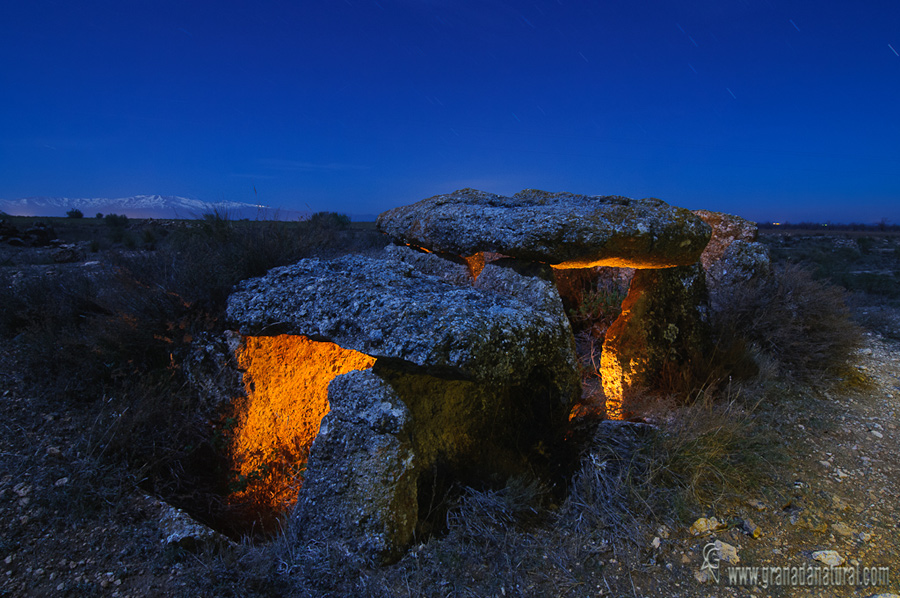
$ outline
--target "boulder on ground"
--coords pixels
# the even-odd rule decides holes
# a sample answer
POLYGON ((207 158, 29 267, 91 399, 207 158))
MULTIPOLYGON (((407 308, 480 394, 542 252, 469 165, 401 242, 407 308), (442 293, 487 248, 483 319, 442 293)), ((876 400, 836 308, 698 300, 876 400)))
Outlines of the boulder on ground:
POLYGON ((399 241, 432 251, 467 256, 483 252, 495 252, 523 260, 543 262, 562 268, 581 268, 601 265, 621 267, 657 268, 687 265, 696 262, 710 238, 710 227, 688 210, 671 206, 658 199, 636 200, 618 196, 594 196, 526 190, 507 197, 470 189, 465 189, 436 196, 382 213, 377 222, 379 229, 399 241))
POLYGON ((427 532, 432 502, 441 503, 441 494, 455 484, 503 483, 508 477, 526 475, 548 477, 569 411, 580 390, 571 331, 547 266, 507 260, 489 264, 476 282, 465 265, 403 247, 388 250, 388 259, 348 256, 329 261, 309 259, 241 284, 228 301, 228 315, 243 335, 301 335, 314 340, 328 341, 376 358, 371 370, 350 372, 334 378, 327 390, 330 408, 313 442, 296 512, 298 537, 310 543, 327 538, 359 556, 385 562, 395 560, 410 543, 417 526, 427 532))

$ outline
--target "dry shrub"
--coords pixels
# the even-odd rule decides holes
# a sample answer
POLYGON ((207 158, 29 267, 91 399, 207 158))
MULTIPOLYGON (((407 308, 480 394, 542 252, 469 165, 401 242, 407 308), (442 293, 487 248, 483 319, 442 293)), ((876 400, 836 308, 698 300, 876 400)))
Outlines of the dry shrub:
POLYGON ((656 428, 642 423, 621 422, 608 420, 600 423, 588 448, 582 458, 581 467, 572 480, 567 497, 560 512, 560 526, 577 534, 589 535, 600 531, 605 537, 618 540, 629 536, 629 530, 634 530, 637 519, 634 513, 645 513, 654 490, 650 485, 653 457, 649 450, 652 437, 656 435, 656 428))
POLYGON ((777 270, 770 279, 737 285, 732 288, 727 300, 714 314, 714 323, 722 343, 755 345, 778 360, 788 372, 798 379, 809 380, 828 370, 841 366, 862 343, 861 329, 852 322, 845 301, 846 294, 843 289, 815 280, 808 271, 793 264, 777 270))
POLYGON ((718 397, 704 391, 692 404, 670 411, 665 417, 662 434, 654 449, 657 454, 656 468, 653 473, 653 485, 667 489, 673 496, 677 516, 682 508, 698 504, 705 506, 715 505, 728 496, 751 487, 773 471, 772 464, 781 461, 785 456, 772 428, 766 424, 767 417, 760 414, 758 407, 759 397, 754 404, 751 398, 733 390, 718 397))

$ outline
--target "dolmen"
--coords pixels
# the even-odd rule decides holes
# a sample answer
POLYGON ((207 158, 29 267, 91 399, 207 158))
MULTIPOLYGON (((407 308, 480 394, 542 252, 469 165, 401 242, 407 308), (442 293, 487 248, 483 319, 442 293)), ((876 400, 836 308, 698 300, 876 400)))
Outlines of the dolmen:
POLYGON ((312 443, 293 518, 300 540, 336 542, 347 553, 384 563, 399 559, 427 523, 429 513, 450 485, 503 481, 518 475, 545 476, 552 468, 552 446, 558 443, 581 388, 573 334, 555 283, 555 271, 608 265, 637 269, 621 314, 605 336, 601 366, 608 418, 624 418, 623 398, 630 388, 646 385, 665 372, 685 367, 704 348, 707 289, 700 259, 714 231, 704 217, 658 200, 526 190, 509 197, 465 189, 383 212, 376 225, 393 242, 379 257, 347 256, 329 260, 309 258, 241 284, 228 300, 228 317, 242 337, 293 335, 368 355, 373 366, 334 376, 327 388, 328 410, 312 443))

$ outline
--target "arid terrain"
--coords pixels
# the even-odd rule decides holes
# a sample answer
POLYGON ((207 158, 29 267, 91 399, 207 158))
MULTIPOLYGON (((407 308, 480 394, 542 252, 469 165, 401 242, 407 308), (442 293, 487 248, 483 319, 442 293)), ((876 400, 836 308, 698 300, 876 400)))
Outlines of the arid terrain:
MULTIPOLYGON (((741 346, 754 361, 753 375, 724 376, 683 397, 654 394, 636 398, 642 421, 613 428, 589 420, 572 431, 580 444, 569 487, 562 493, 519 479, 499 488, 455 489, 444 529, 426 537, 395 565, 343 568, 341 555, 306 551, 277 530, 248 530, 227 520, 241 516, 225 502, 229 477, 220 445, 227 413, 194 388, 181 363, 195 346, 223 332, 223 301, 236 281, 309 255, 378 251, 381 238, 369 228, 323 217, 313 225, 232 222, 215 216, 194 223, 52 221, 63 246, 0 246, 0 596, 873 596, 900 592, 900 237, 882 234, 813 234, 806 231, 761 235, 777 265, 810 271, 806 298, 783 295, 790 308, 808 314, 801 324, 784 322, 785 330, 806 343, 782 341, 772 321, 745 322, 741 346), (718 584, 704 567, 704 547, 717 540, 734 548, 741 567, 818 567, 832 550, 846 567, 887 568, 887 584, 873 587, 739 586, 726 579, 728 547, 720 548, 718 584), (168 502, 234 538, 189 546, 166 544, 168 502), (829 313, 843 314, 823 284, 840 286, 857 330, 831 333, 829 313), (714 517, 719 524, 697 534, 697 519, 714 517), (805 359, 794 351, 822 351, 822 358, 805 359)), ((30 223, 17 217, 12 224, 23 231, 30 223)))

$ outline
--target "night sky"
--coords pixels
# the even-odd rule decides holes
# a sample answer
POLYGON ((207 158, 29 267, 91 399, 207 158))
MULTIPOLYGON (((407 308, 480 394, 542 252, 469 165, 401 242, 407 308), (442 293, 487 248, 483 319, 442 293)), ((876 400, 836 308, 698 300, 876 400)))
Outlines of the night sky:
POLYGON ((524 188, 659 198, 678 206, 725 211, 762 221, 900 222, 900 5, 899 1, 697 0, 677 1, 321 0, 234 2, 1 0, 0 17, 0 199, 34 196, 119 197, 140 194, 180 195, 209 201, 234 200, 290 209, 368 214, 467 186, 507 195, 524 188))

